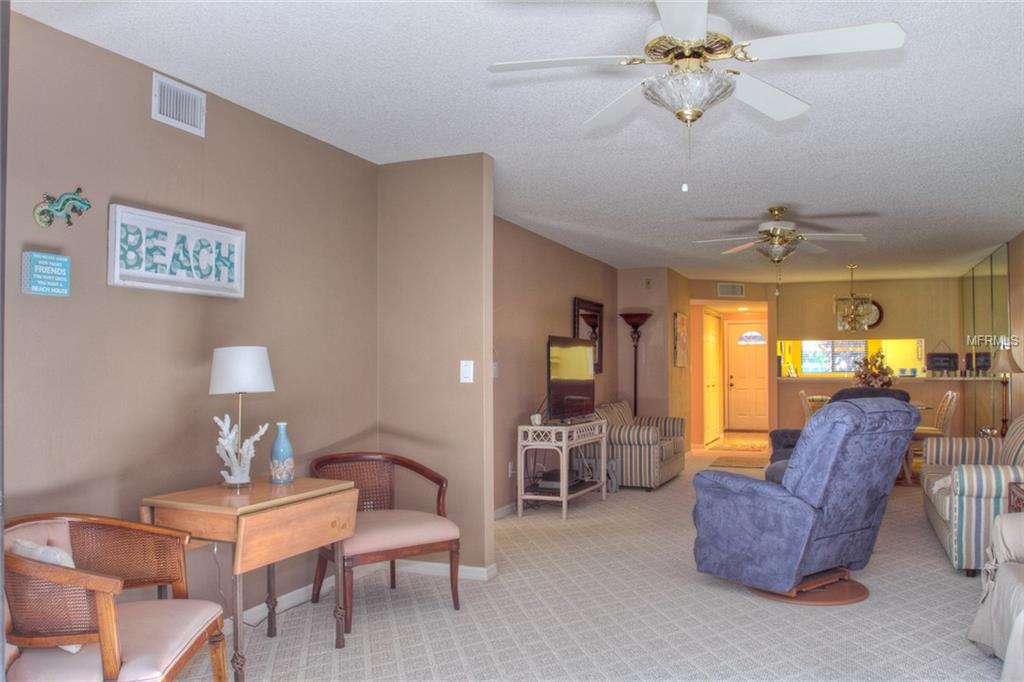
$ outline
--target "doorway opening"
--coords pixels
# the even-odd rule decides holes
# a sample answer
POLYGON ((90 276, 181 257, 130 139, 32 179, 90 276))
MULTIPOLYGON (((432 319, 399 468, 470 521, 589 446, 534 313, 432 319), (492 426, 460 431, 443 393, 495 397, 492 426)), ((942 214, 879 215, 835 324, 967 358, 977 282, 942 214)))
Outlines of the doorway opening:
POLYGON ((699 319, 700 330, 694 329, 694 337, 701 342, 691 344, 691 365, 701 376, 692 378, 691 397, 693 432, 691 445, 698 448, 724 449, 731 443, 738 449, 760 449, 762 440, 766 446, 770 420, 769 414, 771 357, 769 340, 767 303, 752 301, 693 300, 691 307, 691 319, 696 327, 699 319))

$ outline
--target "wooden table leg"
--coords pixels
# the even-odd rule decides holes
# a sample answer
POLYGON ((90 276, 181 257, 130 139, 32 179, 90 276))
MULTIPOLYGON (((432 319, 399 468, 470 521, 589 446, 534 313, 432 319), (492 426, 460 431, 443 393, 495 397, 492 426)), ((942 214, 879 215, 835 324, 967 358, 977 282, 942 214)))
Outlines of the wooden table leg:
POLYGON ((234 650, 232 655, 231 664, 234 671, 234 682, 245 682, 244 628, 243 581, 243 575, 235 575, 233 579, 234 585, 234 602, 235 600, 233 631, 233 646, 234 650))
POLYGON ((345 648, 344 629, 344 614, 345 616, 343 597, 343 559, 342 542, 336 542, 333 547, 334 551, 335 582, 334 589, 336 605, 334 615, 336 623, 336 633, 335 648, 345 648))
POLYGON ((268 609, 267 622, 267 637, 276 637, 277 631, 276 608, 277 604, 276 591, 276 575, 275 564, 272 563, 267 565, 267 595, 266 604, 268 609))

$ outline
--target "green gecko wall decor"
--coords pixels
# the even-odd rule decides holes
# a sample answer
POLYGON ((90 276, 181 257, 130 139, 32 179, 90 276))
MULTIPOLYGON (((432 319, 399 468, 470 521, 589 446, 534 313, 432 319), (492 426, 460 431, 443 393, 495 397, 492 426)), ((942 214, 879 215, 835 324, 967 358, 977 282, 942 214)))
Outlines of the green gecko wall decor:
POLYGON ((34 207, 34 217, 37 224, 44 228, 52 226, 55 219, 59 218, 64 220, 68 228, 72 226, 71 214, 79 216, 91 208, 91 203, 82 195, 82 188, 78 186, 74 192, 64 193, 57 197, 44 193, 42 201, 34 207))

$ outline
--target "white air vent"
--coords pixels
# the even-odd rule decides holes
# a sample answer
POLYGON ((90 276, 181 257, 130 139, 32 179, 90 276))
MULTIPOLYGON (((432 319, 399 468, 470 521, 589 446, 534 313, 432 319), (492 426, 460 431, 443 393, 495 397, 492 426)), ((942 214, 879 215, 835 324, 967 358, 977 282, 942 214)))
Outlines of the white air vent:
POLYGON ((743 283, 719 282, 717 286, 718 297, 732 297, 741 298, 745 297, 745 286, 743 283))
POLYGON ((206 94, 162 75, 154 72, 152 94, 152 119, 205 138, 206 94))

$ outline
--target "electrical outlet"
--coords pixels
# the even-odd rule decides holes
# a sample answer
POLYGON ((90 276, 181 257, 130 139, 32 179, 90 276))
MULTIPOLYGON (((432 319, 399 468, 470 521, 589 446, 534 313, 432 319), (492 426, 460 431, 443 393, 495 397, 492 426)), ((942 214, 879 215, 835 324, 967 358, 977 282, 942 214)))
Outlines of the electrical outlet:
POLYGON ((651 290, 653 287, 653 283, 651 278, 644 278, 643 281, 643 288, 647 290, 651 290))
POLYGON ((508 476, 509 478, 513 478, 515 474, 514 463, 511 459, 508 463, 508 476))

